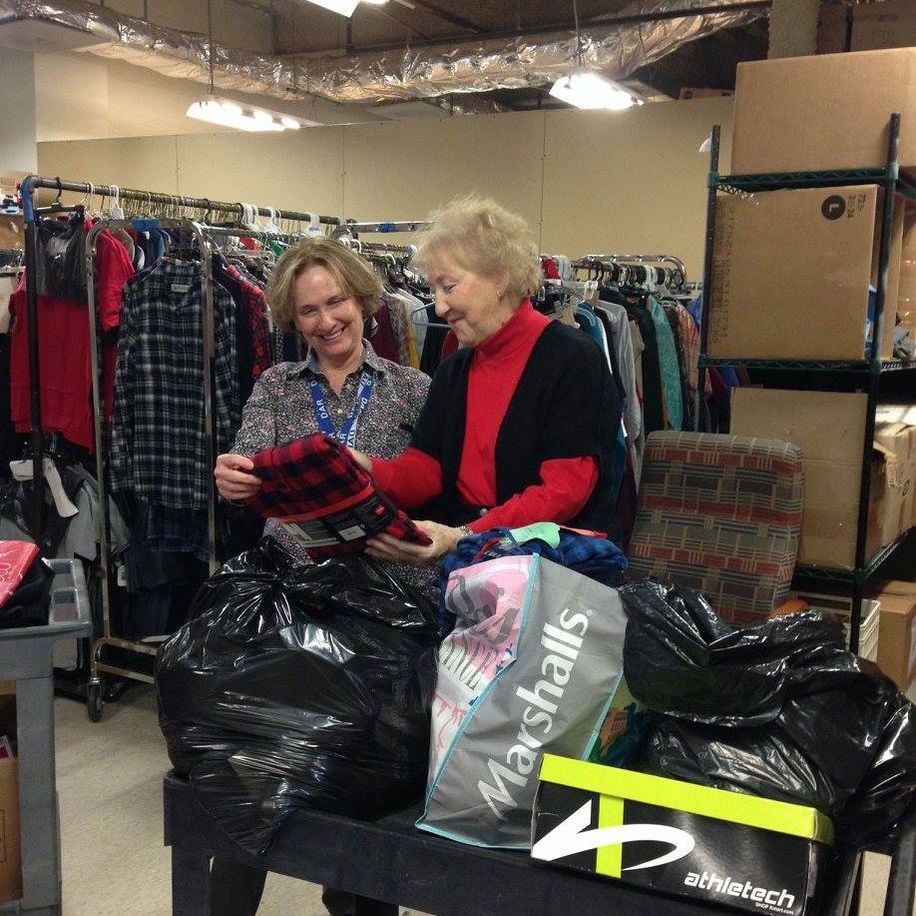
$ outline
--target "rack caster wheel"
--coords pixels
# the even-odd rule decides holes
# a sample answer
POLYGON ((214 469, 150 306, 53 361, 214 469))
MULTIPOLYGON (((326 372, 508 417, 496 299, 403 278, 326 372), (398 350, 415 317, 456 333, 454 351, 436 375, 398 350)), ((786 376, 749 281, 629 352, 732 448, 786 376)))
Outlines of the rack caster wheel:
POLYGON ((104 703, 103 692, 101 683, 90 684, 88 685, 87 706, 88 716, 91 722, 96 723, 100 721, 102 717, 104 703))

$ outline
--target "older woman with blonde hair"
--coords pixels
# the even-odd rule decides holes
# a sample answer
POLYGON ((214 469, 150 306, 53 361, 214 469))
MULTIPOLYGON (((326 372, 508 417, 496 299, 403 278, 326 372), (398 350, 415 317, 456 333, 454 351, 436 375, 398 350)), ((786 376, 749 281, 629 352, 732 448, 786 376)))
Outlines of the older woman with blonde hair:
POLYGON ((540 283, 538 250, 524 220, 493 201, 473 197, 454 202, 435 214, 414 261, 428 278, 438 316, 449 324, 461 347, 437 369, 425 406, 414 430, 410 447, 401 457, 387 460, 356 452, 355 457, 375 475, 377 484, 403 508, 417 511, 428 520, 416 522, 433 540, 429 547, 410 545, 383 534, 369 543, 368 552, 376 558, 418 565, 430 564, 454 549, 461 537, 499 526, 517 527, 545 520, 614 535, 617 529, 611 482, 611 461, 621 408, 605 356, 594 342, 580 332, 535 311, 530 300, 540 283))

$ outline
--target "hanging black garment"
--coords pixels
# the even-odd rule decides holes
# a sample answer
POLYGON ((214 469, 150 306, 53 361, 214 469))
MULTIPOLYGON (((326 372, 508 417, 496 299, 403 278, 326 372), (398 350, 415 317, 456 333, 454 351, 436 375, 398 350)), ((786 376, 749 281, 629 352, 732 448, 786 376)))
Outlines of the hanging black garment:
POLYGON ((420 361, 420 369, 429 376, 433 376, 440 362, 442 347, 449 330, 447 326, 439 326, 433 322, 438 322, 434 306, 429 304, 426 309, 426 319, 430 323, 427 329, 420 361))
POLYGON ((85 261, 86 232, 84 215, 81 210, 74 213, 65 221, 51 218, 39 219, 36 224, 39 246, 37 265, 38 294, 56 299, 87 302, 87 287, 85 261))

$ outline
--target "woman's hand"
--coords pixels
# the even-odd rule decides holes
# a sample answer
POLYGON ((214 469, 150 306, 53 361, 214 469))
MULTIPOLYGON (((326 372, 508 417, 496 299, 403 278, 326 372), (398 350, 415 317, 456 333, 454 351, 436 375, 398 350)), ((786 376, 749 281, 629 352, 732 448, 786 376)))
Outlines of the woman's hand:
POLYGON ((465 532, 460 528, 446 526, 432 521, 418 521, 414 524, 431 539, 432 544, 424 546, 408 543, 395 538, 388 534, 383 533, 367 542, 366 554, 376 559, 416 566, 424 566, 434 563, 447 553, 454 552, 459 539, 465 536, 465 532))
POLYGON ((349 447, 348 451, 357 464, 369 473, 372 473, 373 465, 371 457, 365 453, 349 447))
POLYGON ((250 472, 254 469, 253 461, 245 456, 234 454, 223 454, 218 457, 214 474, 218 491, 224 498, 231 500, 245 500, 255 495, 262 485, 261 479, 250 472))

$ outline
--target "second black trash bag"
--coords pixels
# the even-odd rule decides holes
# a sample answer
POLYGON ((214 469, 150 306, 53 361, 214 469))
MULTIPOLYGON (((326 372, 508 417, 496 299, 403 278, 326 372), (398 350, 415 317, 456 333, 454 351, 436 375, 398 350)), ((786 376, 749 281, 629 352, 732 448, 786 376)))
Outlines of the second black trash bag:
POLYGON ((624 649, 624 672, 632 694, 658 715, 639 768, 685 780, 815 807, 835 819, 838 841, 857 847, 886 837, 912 801, 916 790, 916 711, 875 665, 845 650, 840 620, 812 612, 776 617, 754 626, 733 627, 719 618, 702 595, 688 588, 665 586, 650 580, 620 589, 629 620, 624 649))
POLYGON ((266 850, 283 820, 299 806, 367 818, 419 797, 425 785, 429 737, 429 711, 436 673, 437 608, 364 557, 299 567, 270 539, 228 563, 201 588, 191 612, 192 619, 165 644, 159 655, 156 675, 160 722, 175 770, 188 777, 199 801, 234 840, 252 854, 266 850))

